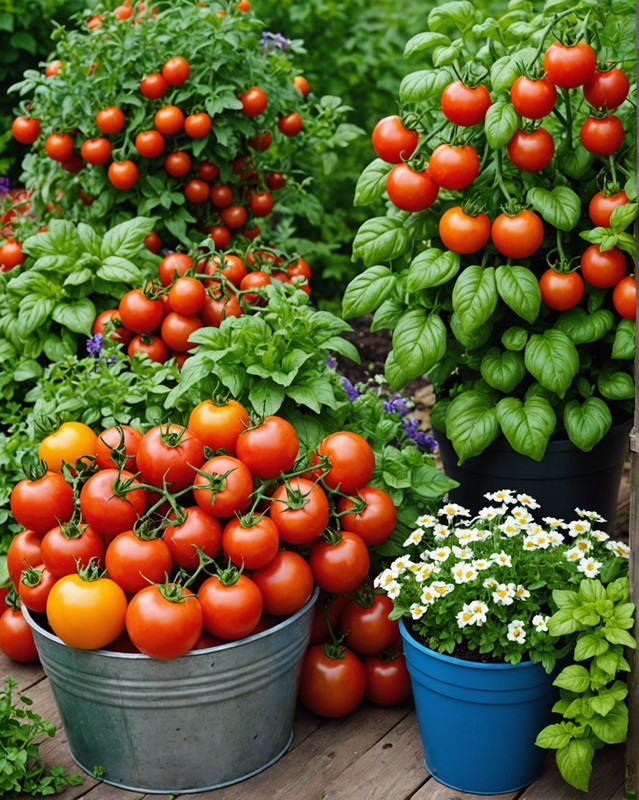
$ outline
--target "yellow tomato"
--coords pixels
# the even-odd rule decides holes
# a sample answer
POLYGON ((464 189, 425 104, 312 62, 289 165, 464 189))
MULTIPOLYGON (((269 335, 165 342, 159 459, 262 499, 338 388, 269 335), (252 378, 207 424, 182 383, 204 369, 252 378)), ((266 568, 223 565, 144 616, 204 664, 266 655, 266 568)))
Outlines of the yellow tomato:
POLYGON ((80 422, 66 422, 61 425, 58 430, 45 437, 40 444, 38 451, 39 457, 46 462, 50 471, 61 473, 63 461, 74 467, 77 460, 86 457, 93 457, 97 437, 90 427, 80 422))

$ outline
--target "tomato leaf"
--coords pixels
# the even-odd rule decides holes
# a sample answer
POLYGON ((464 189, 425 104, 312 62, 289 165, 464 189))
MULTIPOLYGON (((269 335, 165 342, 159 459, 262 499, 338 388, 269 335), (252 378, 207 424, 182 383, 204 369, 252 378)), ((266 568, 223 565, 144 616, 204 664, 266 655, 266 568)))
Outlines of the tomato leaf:
POLYGON ((533 272, 525 267, 517 265, 508 266, 502 265, 496 269, 495 277, 498 293, 507 305, 519 316, 531 324, 537 319, 541 305, 541 293, 537 279, 533 272))
POLYGON ((346 288, 342 302, 343 315, 345 319, 365 315, 379 308, 382 304, 392 293, 397 282, 397 276, 387 267, 377 265, 369 268, 355 277, 346 288))
POLYGON ((90 336, 93 323, 96 316, 96 308, 92 301, 86 296, 72 303, 58 303, 53 310, 52 316, 55 321, 74 332, 84 334, 90 336))
POLYGON ((591 343, 600 340, 614 327, 615 321, 613 313, 606 309, 600 309, 590 314, 581 308, 577 307, 561 314, 556 323, 555 327, 568 335, 575 344, 591 343))
POLYGON ((407 375, 409 380, 423 375, 445 355, 447 337, 446 328, 438 314, 426 314, 423 309, 415 309, 405 314, 398 323, 394 331, 392 340, 393 350, 398 366, 407 375))
POLYGON ((393 260, 403 254, 408 249, 410 238, 408 233, 399 220, 385 217, 374 217, 364 222, 359 229, 353 241, 353 261, 360 257, 367 266, 380 262, 393 260))
POLYGON ((486 352, 481 361, 480 371, 483 378, 488 385, 504 393, 510 393, 521 381, 526 373, 523 355, 519 352, 501 351, 496 347, 492 347, 486 352))
POLYGON ((465 333, 470 334, 485 323, 491 316, 496 308, 499 297, 495 277, 495 270, 492 266, 484 268, 479 265, 471 265, 460 273, 453 288, 452 299, 453 308, 465 333))
POLYGON ((598 397, 588 397, 582 405, 576 400, 569 401, 564 408, 563 417, 563 423, 569 438, 576 447, 588 453, 603 437, 608 431, 612 424, 612 416, 607 404, 598 397))
POLYGON ((554 430, 556 422, 556 415, 549 401, 541 397, 529 397, 523 403, 520 399, 513 397, 504 397, 497 403, 496 412, 501 429, 512 448, 517 452, 524 454, 537 461, 541 460, 546 450, 549 439, 554 430))
POLYGON ((406 44, 404 50, 404 57, 407 58, 417 52, 433 47, 447 46, 450 42, 450 38, 447 35, 430 31, 415 34, 406 44))
POLYGON ((613 359, 626 360, 630 360, 634 359, 636 350, 636 324, 634 320, 623 319, 618 323, 613 344, 611 355, 613 359))
POLYGON ((410 293, 415 293, 427 288, 444 285, 458 273, 461 263, 460 256, 452 251, 435 248, 430 248, 418 254, 411 263, 407 278, 407 288, 410 293))
POLYGON ((444 89, 454 78, 451 72, 445 67, 440 69, 420 70, 409 73, 402 79, 399 90, 400 103, 416 103, 438 97, 444 89))
POLYGON ((527 200, 539 214, 543 217, 545 221, 562 231, 570 231, 577 225, 581 214, 581 199, 573 190, 565 186, 557 186, 550 190, 540 187, 532 187, 527 194, 527 200))
POLYGON ((354 202, 354 206, 365 206, 379 199, 384 193, 386 186, 386 178, 393 165, 389 164, 381 159, 376 158, 364 168, 358 179, 355 191, 354 202))
POLYGON ((499 426, 496 410, 490 395, 485 392, 471 390, 454 397, 448 406, 445 419, 446 425, 446 434, 452 443, 458 456, 458 464, 462 464, 467 459, 480 454, 499 435, 499 426))
POLYGON ((562 397, 570 386, 579 369, 579 354, 572 340, 562 331, 555 329, 549 329, 540 334, 533 334, 527 343, 525 349, 525 364, 527 369, 542 386, 562 397))
POLYGON ((490 147, 494 150, 501 148, 508 143, 520 126, 520 118, 512 104, 504 102, 496 102, 489 107, 486 114, 484 126, 486 138, 490 147))

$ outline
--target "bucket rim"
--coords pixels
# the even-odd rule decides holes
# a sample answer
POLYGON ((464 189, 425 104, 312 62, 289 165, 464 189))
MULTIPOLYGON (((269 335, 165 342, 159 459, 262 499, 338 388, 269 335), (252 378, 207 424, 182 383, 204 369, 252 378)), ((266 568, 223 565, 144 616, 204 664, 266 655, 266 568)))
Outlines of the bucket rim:
MULTIPOLYGON (((315 586, 309 598, 303 606, 291 615, 286 617, 276 624, 261 632, 236 640, 206 648, 189 651, 178 658, 189 658, 232 650, 268 637, 274 634, 303 616, 314 606, 319 594, 319 587, 315 586)), ((108 658, 123 659, 135 661, 159 661, 142 653, 128 653, 102 649, 83 650, 69 646, 54 634, 41 626, 33 617, 26 607, 22 606, 21 610, 29 626, 41 636, 61 647, 83 653, 97 654, 108 658)))

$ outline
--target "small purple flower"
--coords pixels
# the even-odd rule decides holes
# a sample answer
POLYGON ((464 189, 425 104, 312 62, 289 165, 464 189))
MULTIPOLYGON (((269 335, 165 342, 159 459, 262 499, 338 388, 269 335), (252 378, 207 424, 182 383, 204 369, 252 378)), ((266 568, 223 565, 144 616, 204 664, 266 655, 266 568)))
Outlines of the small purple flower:
POLYGON ((356 388, 347 377, 342 376, 341 379, 342 384, 350 401, 350 402, 354 402, 360 395, 359 391, 356 388))
POLYGON ((328 368, 334 370, 337 368, 337 363, 336 359, 331 356, 330 356, 326 358, 325 363, 328 368))
POLYGON ((413 441, 415 447, 423 451, 433 453, 437 448, 437 441, 432 437, 419 430, 419 420, 416 418, 404 418, 403 425, 407 437, 413 441))
POLYGON ((9 193, 10 189, 10 180, 5 177, 0 177, 0 195, 5 195, 9 193))
POLYGON ((94 357, 100 357, 101 352, 103 347, 103 337, 101 333, 96 333, 86 340, 86 344, 87 350, 90 355, 94 357))
POLYGON ((406 416, 410 410, 409 401, 398 393, 397 393, 389 397, 391 398, 383 403, 383 410, 387 413, 398 414, 402 417, 406 416))
POLYGON ((292 44, 292 40, 287 38, 280 33, 274 33, 267 31, 263 31, 260 41, 260 44, 266 53, 271 52, 276 49, 284 51, 292 44))

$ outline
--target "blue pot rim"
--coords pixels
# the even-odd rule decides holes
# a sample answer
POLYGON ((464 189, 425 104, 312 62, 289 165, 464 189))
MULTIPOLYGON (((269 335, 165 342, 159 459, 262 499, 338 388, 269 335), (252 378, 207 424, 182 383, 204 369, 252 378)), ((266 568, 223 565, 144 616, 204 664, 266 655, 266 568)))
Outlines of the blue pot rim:
POLYGON ((403 620, 400 617, 399 624, 400 632, 404 641, 409 642, 413 647, 427 656, 433 659, 456 666, 491 671, 509 670, 538 668, 543 669, 542 665, 531 661, 522 661, 517 664, 512 664, 508 662, 494 663, 490 663, 480 662, 456 658, 447 654, 438 652, 430 649, 414 638, 407 628, 403 620))

